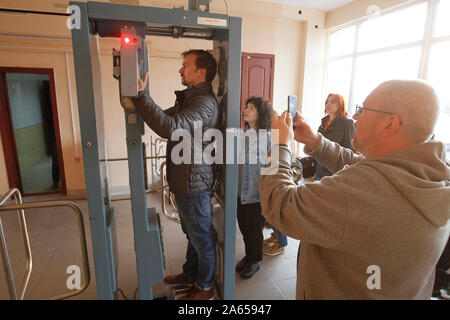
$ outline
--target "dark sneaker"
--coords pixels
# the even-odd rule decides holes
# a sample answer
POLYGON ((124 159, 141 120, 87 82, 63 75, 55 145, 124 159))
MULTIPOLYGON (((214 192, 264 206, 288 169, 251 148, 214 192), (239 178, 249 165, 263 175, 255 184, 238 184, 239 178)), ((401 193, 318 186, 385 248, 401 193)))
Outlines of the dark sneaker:
POLYGON ((243 271, 244 269, 247 265, 249 261, 249 260, 247 256, 243 256, 245 257, 241 260, 240 261, 236 266, 236 271, 239 272, 243 271))
POLYGON ((214 298, 214 289, 212 288, 208 290, 205 290, 201 289, 195 285, 193 285, 191 289, 188 291, 186 295, 184 295, 177 299, 178 300, 213 300, 214 298))
POLYGON ((260 266, 259 262, 251 262, 247 264, 246 268, 242 271, 241 275, 240 275, 242 279, 248 279, 252 277, 260 268, 260 266))
POLYGON ((174 285, 172 286, 179 285, 193 285, 195 279, 189 276, 182 272, 183 273, 177 274, 179 275, 166 276, 163 281, 168 285, 174 285))

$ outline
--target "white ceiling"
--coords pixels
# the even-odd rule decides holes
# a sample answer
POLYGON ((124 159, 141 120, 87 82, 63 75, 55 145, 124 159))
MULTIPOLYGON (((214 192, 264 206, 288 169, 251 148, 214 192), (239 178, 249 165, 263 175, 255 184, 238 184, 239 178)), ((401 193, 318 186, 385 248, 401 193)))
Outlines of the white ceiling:
POLYGON ((355 0, 260 0, 266 2, 270 2, 282 4, 305 7, 306 8, 311 8, 325 11, 329 11, 345 5, 355 0))

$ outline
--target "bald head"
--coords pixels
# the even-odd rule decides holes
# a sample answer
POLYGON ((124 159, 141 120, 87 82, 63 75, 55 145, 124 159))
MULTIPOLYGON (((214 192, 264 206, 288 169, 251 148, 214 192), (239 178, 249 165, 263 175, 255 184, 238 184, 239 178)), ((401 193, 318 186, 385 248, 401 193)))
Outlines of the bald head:
POLYGON ((434 90, 430 85, 423 81, 417 80, 392 80, 381 83, 367 98, 371 98, 379 106, 384 110, 397 114, 401 122, 401 126, 399 132, 403 137, 413 143, 420 143, 429 139, 433 133, 434 127, 437 121, 439 113, 439 104, 437 96, 434 90))

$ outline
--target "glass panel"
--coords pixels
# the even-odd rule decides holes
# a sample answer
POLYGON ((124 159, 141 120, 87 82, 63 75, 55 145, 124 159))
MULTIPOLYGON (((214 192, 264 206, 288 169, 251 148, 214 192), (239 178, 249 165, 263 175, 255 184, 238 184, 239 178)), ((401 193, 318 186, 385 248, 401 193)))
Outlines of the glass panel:
POLYGON ((340 94, 344 96, 348 103, 348 98, 350 90, 351 80, 351 73, 352 59, 350 58, 343 59, 334 61, 328 63, 327 68, 327 74, 325 90, 325 98, 330 93, 335 93, 340 94))
POLYGON ((363 51, 386 47, 411 42, 423 40, 428 3, 423 3, 408 8, 399 10, 395 12, 379 17, 370 19, 360 25, 358 40, 358 51, 363 51))
POLYGON ((23 194, 30 194, 52 192, 60 189, 60 182, 56 141, 52 110, 49 78, 47 74, 17 73, 7 73, 6 78, 16 146, 22 184, 23 194))
POLYGON ((329 37, 328 46, 328 57, 334 57, 353 53, 354 47, 355 34, 356 26, 345 28, 341 30, 330 33, 329 37))
POLYGON ((438 7, 438 11, 437 15, 435 28, 434 32, 434 36, 441 36, 450 35, 450 0, 441 0, 438 7))
POLYGON ((436 139, 443 141, 447 144, 447 154, 450 154, 450 132, 448 129, 448 125, 450 122, 450 93, 448 89, 450 81, 450 62, 449 58, 450 54, 450 41, 437 44, 432 47, 430 54, 428 74, 428 81, 433 85, 436 90, 440 100, 441 110, 441 114, 435 130, 436 139))
POLYGON ((421 53, 421 47, 410 48, 367 55, 356 58, 354 89, 352 103, 355 104, 361 104, 370 92, 382 82, 393 79, 417 79, 421 53))

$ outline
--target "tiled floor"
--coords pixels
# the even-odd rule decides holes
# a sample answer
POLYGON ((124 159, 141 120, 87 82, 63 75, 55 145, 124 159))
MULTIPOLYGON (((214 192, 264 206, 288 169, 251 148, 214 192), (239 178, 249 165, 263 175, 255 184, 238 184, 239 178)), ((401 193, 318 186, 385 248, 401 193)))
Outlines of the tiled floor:
MULTIPOLYGON (((33 270, 25 299, 44 299, 68 291, 66 283, 70 275, 65 272, 69 265, 81 265, 81 255, 76 220, 69 208, 48 208, 26 210, 26 216, 33 256, 33 270)), ((265 256, 260 269, 251 279, 243 280, 236 274, 235 299, 295 299, 296 269, 297 252, 299 241, 289 238, 286 253, 271 257, 265 256)), ((128 300, 133 298, 137 285, 137 279, 130 202, 126 200, 114 201, 117 226, 119 260, 118 279, 118 288, 122 289, 118 297, 123 300, 122 292, 128 300)), ((16 286, 19 290, 25 271, 25 253, 16 212, 2 213, 2 221, 5 232, 15 279, 16 286)), ((179 224, 162 218, 162 223, 166 262, 166 275, 180 272, 184 259, 187 242, 179 224)), ((87 208, 87 200, 73 200, 82 210, 84 219, 91 272, 91 282, 87 289, 81 294, 70 299, 97 299, 89 222, 87 208)), ((4 269, 0 267, 0 299, 9 299, 4 269)), ((242 237, 237 226, 236 247, 236 262, 242 258, 244 251, 242 237)), ((159 194, 149 194, 147 200, 148 207, 155 207, 160 211, 159 194)), ((26 197, 24 202, 40 201, 62 198, 56 195, 26 197)), ((166 289, 162 282, 154 286, 154 296, 164 294, 166 289)), ((265 238, 270 237, 271 229, 264 229, 265 238)))

